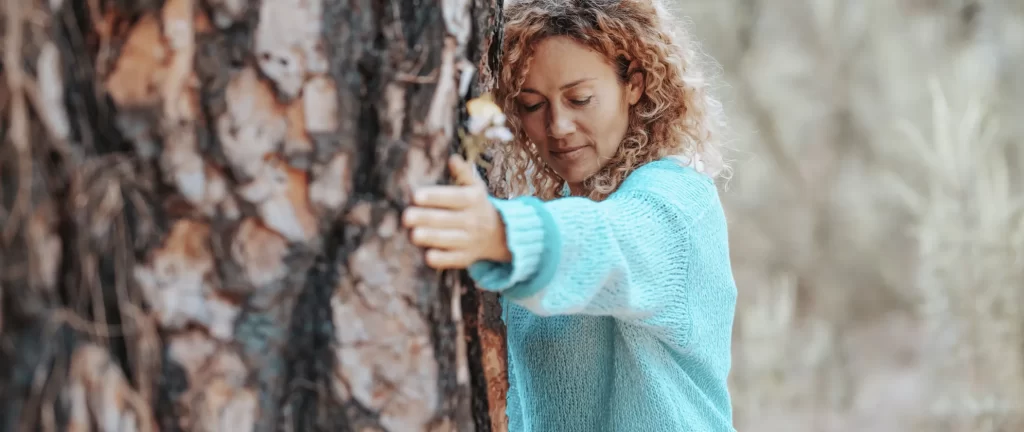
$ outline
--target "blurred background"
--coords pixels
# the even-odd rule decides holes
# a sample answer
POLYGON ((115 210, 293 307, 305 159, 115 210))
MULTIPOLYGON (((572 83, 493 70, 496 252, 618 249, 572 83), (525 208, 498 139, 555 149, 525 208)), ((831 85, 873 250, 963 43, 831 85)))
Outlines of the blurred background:
POLYGON ((739 289, 732 388, 738 431, 1024 431, 1024 119, 1024 1, 908 0, 670 0, 673 10, 717 64, 718 89, 730 117, 733 177, 722 194, 730 220, 733 263, 739 289))

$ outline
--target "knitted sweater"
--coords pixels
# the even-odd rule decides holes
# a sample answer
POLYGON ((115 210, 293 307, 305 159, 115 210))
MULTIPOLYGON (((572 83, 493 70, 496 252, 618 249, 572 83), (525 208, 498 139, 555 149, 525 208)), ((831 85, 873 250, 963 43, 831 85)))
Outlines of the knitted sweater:
POLYGON ((532 197, 492 200, 505 223, 512 263, 478 261, 468 271, 480 288, 502 293, 503 319, 507 326, 509 375, 508 410, 510 432, 670 432, 679 431, 734 432, 727 380, 731 364, 731 335, 737 294, 730 263, 726 220, 712 179, 666 158, 636 169, 611 196, 599 203, 582 197, 566 197, 544 202, 532 197))

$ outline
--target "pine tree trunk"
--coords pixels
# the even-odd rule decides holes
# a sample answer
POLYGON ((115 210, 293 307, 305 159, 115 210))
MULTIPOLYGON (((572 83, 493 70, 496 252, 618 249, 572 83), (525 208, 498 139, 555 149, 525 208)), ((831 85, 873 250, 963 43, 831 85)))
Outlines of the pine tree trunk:
POLYGON ((0 430, 143 431, 365 431, 504 431, 505 358, 503 330, 495 297, 474 290, 464 273, 428 270, 398 221, 413 186, 446 181, 445 157, 457 148, 457 126, 465 119, 464 100, 490 89, 500 54, 500 0, 390 1, 364 0, 24 0, 3 2, 0 182, 0 430))

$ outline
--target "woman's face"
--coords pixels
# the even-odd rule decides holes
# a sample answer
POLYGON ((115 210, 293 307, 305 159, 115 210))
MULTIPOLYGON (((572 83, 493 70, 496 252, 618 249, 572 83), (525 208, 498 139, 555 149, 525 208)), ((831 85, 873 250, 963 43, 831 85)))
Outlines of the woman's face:
POLYGON ((577 186, 600 170, 615 154, 627 131, 629 108, 638 101, 643 92, 642 74, 634 73, 628 83, 623 83, 613 65, 600 53, 592 50, 567 37, 557 36, 547 38, 536 46, 521 92, 517 97, 519 117, 529 139, 536 144, 544 161, 572 187, 577 186))

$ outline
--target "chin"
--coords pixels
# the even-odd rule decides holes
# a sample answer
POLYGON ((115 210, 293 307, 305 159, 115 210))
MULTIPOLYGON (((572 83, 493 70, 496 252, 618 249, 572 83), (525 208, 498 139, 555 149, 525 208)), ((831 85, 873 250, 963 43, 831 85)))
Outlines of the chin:
POLYGON ((583 153, 578 155, 574 158, 567 160, 563 158, 553 157, 549 157, 547 162, 562 179, 569 183, 581 183, 593 175, 600 169, 600 165, 595 157, 588 148, 583 150, 583 153))
POLYGON ((583 182, 595 174, 597 170, 585 165, 573 165, 575 166, 561 167, 555 171, 562 179, 569 183, 574 184, 582 183, 583 182))

